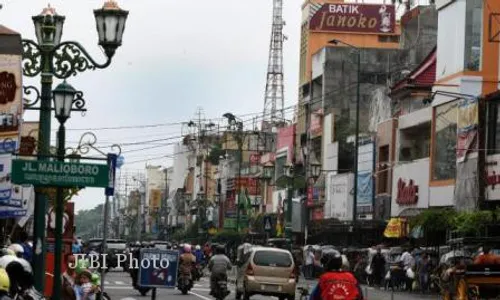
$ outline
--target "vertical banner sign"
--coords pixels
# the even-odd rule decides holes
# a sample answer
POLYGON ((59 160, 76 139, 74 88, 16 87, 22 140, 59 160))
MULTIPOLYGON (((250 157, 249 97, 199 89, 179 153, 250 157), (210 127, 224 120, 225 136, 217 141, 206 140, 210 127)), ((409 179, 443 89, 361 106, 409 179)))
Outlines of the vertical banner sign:
POLYGON ((112 196, 114 195, 115 183, 116 167, 117 161, 117 155, 110 152, 107 156, 107 162, 109 171, 108 172, 109 184, 107 188, 105 188, 105 195, 108 196, 112 196))
POLYGON ((457 162, 461 162, 465 161, 467 154, 470 152, 476 151, 478 146, 477 134, 478 120, 478 101, 477 97, 472 99, 463 99, 459 101, 458 108, 457 133, 457 162))

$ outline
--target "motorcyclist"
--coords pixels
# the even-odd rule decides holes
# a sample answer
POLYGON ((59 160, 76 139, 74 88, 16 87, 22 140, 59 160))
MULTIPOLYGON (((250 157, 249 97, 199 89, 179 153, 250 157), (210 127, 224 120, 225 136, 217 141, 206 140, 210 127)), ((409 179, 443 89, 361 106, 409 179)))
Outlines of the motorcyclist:
POLYGON ((18 259, 11 262, 7 265, 6 270, 8 274, 10 281, 10 293, 16 299, 35 300, 44 299, 43 295, 34 288, 34 280, 33 271, 29 262, 22 258, 18 258, 18 259))
POLYGON ((191 252, 191 247, 189 244, 185 244, 183 250, 183 254, 180 255, 179 262, 180 262, 179 269, 179 278, 188 276, 188 277, 191 281, 192 277, 192 270, 196 263, 196 258, 191 252))
POLYGON ((218 280, 227 281, 227 271, 230 271, 232 269, 232 265, 229 259, 225 254, 225 247, 222 245, 218 245, 215 250, 216 250, 216 255, 212 256, 208 264, 208 268, 211 273, 210 280, 210 288, 211 290, 210 295, 214 295, 214 293, 217 287, 216 285, 218 280))
POLYGON ((321 259, 321 263, 323 264, 325 272, 319 279, 318 284, 313 291, 310 298, 312 300, 331 300, 335 299, 352 300, 360 300, 364 298, 358 282, 351 272, 342 270, 342 256, 336 251, 324 253, 321 259))
POLYGON ((19 258, 23 258, 24 256, 24 249, 20 244, 14 243, 16 244, 12 244, 7 248, 9 249, 13 251, 14 251, 15 255, 19 258))
MULTIPOLYGON (((136 289, 140 292, 142 296, 145 296, 150 289, 148 288, 142 287, 140 286, 138 281, 139 273, 139 268, 136 268, 131 264, 129 269, 134 289, 136 289)), ((147 243, 141 243, 137 242, 136 245, 137 247, 133 250, 132 255, 133 259, 138 261, 140 265, 140 255, 141 249, 147 247, 147 243)))
POLYGON ((194 254, 196 257, 196 263, 199 264, 203 265, 204 263, 204 255, 201 249, 200 245, 196 245, 194 254))
POLYGON ((10 286, 10 280, 8 274, 4 268, 0 269, 0 300, 11 300, 13 299, 9 296, 10 286))

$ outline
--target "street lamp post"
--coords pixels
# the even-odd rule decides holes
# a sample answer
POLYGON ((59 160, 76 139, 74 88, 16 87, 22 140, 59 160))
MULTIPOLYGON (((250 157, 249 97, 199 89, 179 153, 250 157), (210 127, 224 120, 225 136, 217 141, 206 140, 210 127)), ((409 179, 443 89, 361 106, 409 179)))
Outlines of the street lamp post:
POLYGON ((357 206, 358 184, 358 180, 357 176, 358 174, 359 144, 359 137, 360 115, 360 96, 361 62, 361 49, 355 46, 340 40, 335 39, 328 42, 335 45, 342 44, 354 50, 357 54, 357 80, 356 103, 356 107, 355 130, 355 142, 354 149, 355 147, 354 160, 354 167, 353 202, 353 225, 357 220, 357 206))
MULTIPOLYGON (((59 125, 57 143, 57 157, 59 161, 63 162, 65 157, 65 123, 70 116, 73 102, 75 95, 77 92, 73 87, 65 82, 59 84, 53 92, 53 97, 55 113, 55 117, 59 121, 59 125)), ((62 259, 63 220, 64 208, 64 191, 62 187, 57 187, 55 210, 56 214, 55 235, 54 258, 54 279, 52 299, 57 300, 61 299, 62 283, 61 265, 62 259)))
POLYGON ((293 164, 286 164, 285 167, 285 175, 287 178, 287 202, 285 218, 285 237, 289 240, 290 244, 290 248, 291 250, 292 230, 292 211, 293 205, 292 201, 294 185, 294 179, 295 173, 293 164))
MULTIPOLYGON (((103 48, 108 60, 103 64, 98 64, 78 42, 69 41, 61 42, 65 17, 57 14, 54 8, 50 7, 45 8, 40 15, 34 16, 33 19, 37 41, 29 40, 23 40, 23 76, 34 77, 41 74, 40 115, 39 119, 38 150, 40 160, 48 159, 50 152, 50 142, 52 101, 52 84, 54 76, 60 79, 65 79, 78 73, 88 70, 102 69, 108 67, 116 50, 121 44, 128 12, 120 9, 115 1, 108 0, 101 9, 94 10, 99 40, 98 44, 103 48)), ((35 288, 44 291, 45 263, 45 215, 47 207, 47 200, 45 195, 37 192, 36 197, 34 215, 34 255, 33 259, 35 288)))

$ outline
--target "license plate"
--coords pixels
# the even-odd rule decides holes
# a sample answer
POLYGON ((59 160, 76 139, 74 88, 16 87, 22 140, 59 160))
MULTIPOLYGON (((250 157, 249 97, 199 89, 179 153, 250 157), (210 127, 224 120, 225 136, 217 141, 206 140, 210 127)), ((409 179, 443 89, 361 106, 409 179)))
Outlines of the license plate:
POLYGON ((282 288, 281 286, 277 285, 261 285, 261 290, 266 291, 274 292, 278 291, 276 292, 281 292, 282 288))

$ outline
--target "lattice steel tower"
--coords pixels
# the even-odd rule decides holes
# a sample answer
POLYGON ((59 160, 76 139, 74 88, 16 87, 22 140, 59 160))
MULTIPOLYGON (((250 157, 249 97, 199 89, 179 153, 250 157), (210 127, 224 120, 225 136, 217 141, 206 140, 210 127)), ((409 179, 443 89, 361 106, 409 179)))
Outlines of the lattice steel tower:
POLYGON ((283 33, 283 28, 285 24, 282 16, 283 10, 283 0, 273 0, 273 19, 268 64, 266 84, 262 128, 264 130, 268 130, 272 127, 284 122, 284 83, 283 60, 283 43, 286 38, 283 33))

